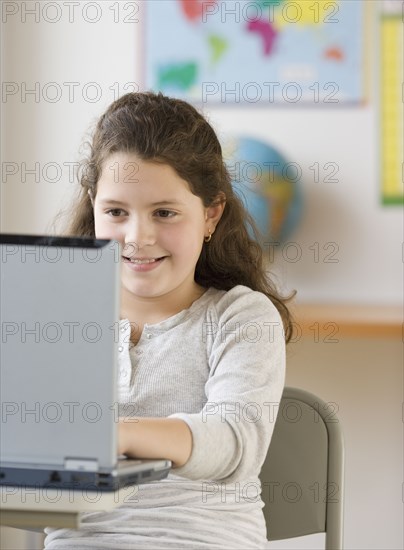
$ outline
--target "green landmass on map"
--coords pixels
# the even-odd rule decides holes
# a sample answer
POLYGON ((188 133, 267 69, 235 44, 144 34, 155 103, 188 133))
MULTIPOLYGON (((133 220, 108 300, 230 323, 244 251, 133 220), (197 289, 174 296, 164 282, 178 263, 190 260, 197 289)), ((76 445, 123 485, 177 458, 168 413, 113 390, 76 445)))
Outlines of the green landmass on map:
POLYGON ((188 63, 170 64, 159 68, 158 73, 158 88, 163 89, 167 87, 174 88, 184 91, 189 90, 196 81, 197 79, 197 64, 194 62, 186 62, 188 63))
POLYGON ((256 0, 256 2, 255 3, 262 6, 263 8, 267 8, 271 5, 275 5, 279 6, 284 0, 256 0))
POLYGON ((217 63, 224 54, 228 48, 228 42, 223 38, 217 35, 209 35, 208 40, 209 45, 211 50, 211 63, 217 63))

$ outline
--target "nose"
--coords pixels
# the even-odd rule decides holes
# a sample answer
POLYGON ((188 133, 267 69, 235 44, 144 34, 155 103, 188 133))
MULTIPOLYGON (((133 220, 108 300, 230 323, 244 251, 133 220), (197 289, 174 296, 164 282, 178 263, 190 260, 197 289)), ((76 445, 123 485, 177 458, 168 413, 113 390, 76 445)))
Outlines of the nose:
POLYGON ((132 218, 127 224, 125 236, 125 250, 124 255, 133 255, 137 253, 137 251, 145 247, 154 245, 156 241, 156 234, 154 226, 152 222, 142 217, 132 218))

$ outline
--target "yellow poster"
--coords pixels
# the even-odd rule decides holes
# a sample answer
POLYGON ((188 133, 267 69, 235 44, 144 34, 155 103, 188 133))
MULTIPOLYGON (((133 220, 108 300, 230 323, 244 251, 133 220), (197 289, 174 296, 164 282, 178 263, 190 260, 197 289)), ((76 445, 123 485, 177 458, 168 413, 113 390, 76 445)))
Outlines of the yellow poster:
POLYGON ((404 200, 404 165, 403 161, 404 141, 403 103, 404 97, 404 74, 403 67, 404 59, 403 22, 401 10, 403 6, 401 2, 382 1, 380 26, 381 30, 380 38, 381 42, 380 72, 381 128, 381 160, 382 200, 383 204, 402 204, 404 200))

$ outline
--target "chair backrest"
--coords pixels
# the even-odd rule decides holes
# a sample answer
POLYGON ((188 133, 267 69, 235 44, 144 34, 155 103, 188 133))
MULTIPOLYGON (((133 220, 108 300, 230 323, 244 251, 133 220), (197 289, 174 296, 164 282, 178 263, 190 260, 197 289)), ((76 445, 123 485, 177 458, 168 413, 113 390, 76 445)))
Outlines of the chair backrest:
POLYGON ((344 453, 342 433, 339 421, 335 414, 337 407, 335 403, 326 403, 314 395, 301 389, 286 387, 283 394, 269 450, 260 474, 262 489, 262 499, 265 503, 264 512, 267 528, 267 536, 269 541, 279 540, 322 532, 326 533, 326 550, 339 550, 343 548, 343 507, 344 453))

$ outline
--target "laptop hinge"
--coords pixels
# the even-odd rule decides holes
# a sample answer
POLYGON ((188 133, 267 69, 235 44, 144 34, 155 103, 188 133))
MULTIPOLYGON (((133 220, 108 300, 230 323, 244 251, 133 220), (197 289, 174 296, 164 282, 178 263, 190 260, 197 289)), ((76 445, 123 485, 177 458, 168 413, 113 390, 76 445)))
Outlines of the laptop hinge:
POLYGON ((97 459, 86 458, 68 457, 70 458, 65 458, 64 463, 64 467, 66 470, 93 471, 98 471, 98 463, 97 459))

